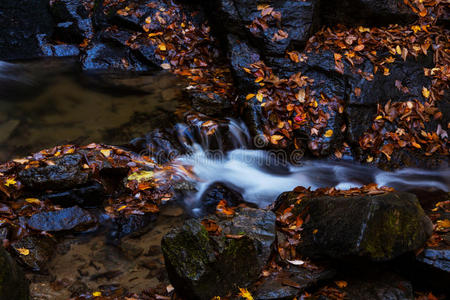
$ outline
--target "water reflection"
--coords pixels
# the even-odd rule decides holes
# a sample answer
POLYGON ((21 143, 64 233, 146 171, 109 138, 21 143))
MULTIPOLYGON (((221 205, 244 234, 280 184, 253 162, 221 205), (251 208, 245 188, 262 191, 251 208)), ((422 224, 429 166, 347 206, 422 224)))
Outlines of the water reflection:
POLYGON ((72 143, 86 144, 92 141, 116 145, 125 143, 135 137, 142 136, 156 126, 170 126, 178 103, 182 96, 180 80, 167 73, 131 75, 127 76, 114 74, 82 74, 71 60, 40 60, 38 61, 16 64, 0 62, 0 162, 59 144, 72 143))

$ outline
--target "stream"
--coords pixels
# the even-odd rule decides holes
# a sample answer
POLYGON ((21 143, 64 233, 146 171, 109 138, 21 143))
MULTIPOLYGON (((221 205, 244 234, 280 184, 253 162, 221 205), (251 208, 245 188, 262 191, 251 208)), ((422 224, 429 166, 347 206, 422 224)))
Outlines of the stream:
POLYGON ((201 200, 205 190, 214 182, 221 182, 240 192, 245 200, 262 208, 270 205, 280 193, 291 190, 299 185, 314 189, 333 186, 339 189, 347 189, 375 182, 381 186, 390 186, 398 190, 415 192, 419 194, 450 191, 450 169, 433 170, 405 169, 389 172, 347 161, 305 161, 278 151, 268 151, 256 148, 245 125, 241 120, 226 119, 228 130, 225 135, 219 131, 211 135, 207 135, 199 130, 177 122, 173 115, 182 101, 182 84, 179 79, 165 72, 122 77, 117 75, 82 74, 70 60, 41 60, 14 64, 0 62, 0 161, 5 161, 60 144, 70 143, 85 144, 93 142, 117 145, 123 145, 135 138, 144 136, 153 129, 175 126, 179 132, 178 137, 186 151, 170 163, 181 171, 189 167, 193 175, 184 178, 194 184, 196 189, 185 194, 180 202, 167 204, 153 226, 138 236, 124 238, 119 247, 108 239, 107 224, 94 233, 69 236, 58 246, 57 253, 49 263, 48 272, 42 275, 28 274, 33 283, 31 288, 34 299, 66 299, 76 292, 86 290, 100 290, 107 294, 121 293, 121 289, 136 293, 145 288, 164 288, 169 285, 159 244, 162 236, 172 227, 179 224, 190 215, 203 215, 201 200))

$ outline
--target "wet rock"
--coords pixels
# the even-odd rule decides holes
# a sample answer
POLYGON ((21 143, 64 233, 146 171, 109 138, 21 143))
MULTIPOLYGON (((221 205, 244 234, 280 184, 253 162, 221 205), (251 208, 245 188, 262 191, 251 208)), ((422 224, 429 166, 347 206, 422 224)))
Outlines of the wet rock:
POLYGON ((48 10, 48 1, 44 0, 22 0, 18 1, 14 0, 2 0, 0 4, 0 24, 3 24, 0 28, 0 60, 27 59, 42 56, 37 35, 42 34, 52 35, 52 18, 48 10))
POLYGON ((148 67, 139 61, 131 52, 131 51, 123 46, 98 42, 100 43, 95 43, 81 55, 81 62, 83 70, 98 71, 135 71, 139 72, 148 70, 148 67))
POLYGON ((17 241, 11 245, 23 263, 30 268, 35 271, 40 271, 45 269, 47 263, 50 259, 54 251, 56 242, 53 239, 46 236, 27 236, 17 241))
POLYGON ((18 178, 25 188, 32 190, 61 190, 68 189, 87 183, 90 175, 82 169, 83 157, 78 154, 71 154, 59 157, 53 160, 54 165, 50 165, 41 167, 35 167, 20 171, 18 175, 18 178))
MULTIPOLYGON (((415 195, 402 192, 393 192, 379 195, 343 197, 324 197, 314 198, 302 201, 297 208, 297 212, 309 220, 303 225, 302 238, 297 250, 306 255, 313 256, 325 255, 335 258, 342 258, 348 256, 360 256, 376 261, 386 261, 405 253, 421 248, 432 233, 432 224, 430 220, 425 214, 415 195)), ((296 192, 288 194, 282 194, 281 198, 286 197, 294 199, 296 192)))
POLYGON ((204 192, 202 196, 200 201, 201 205, 205 212, 211 214, 215 212, 217 204, 222 200, 224 200, 227 202, 227 206, 232 207, 238 206, 240 204, 245 202, 240 192, 230 187, 223 183, 219 182, 215 182, 210 185, 204 192))
POLYGON ((88 207, 99 206, 103 202, 105 195, 105 191, 103 185, 96 182, 91 183, 83 186, 73 188, 67 191, 46 194, 42 196, 43 199, 47 199, 56 204, 61 205, 64 207, 69 207, 74 205, 78 205, 82 207, 88 207))
POLYGON ((72 230, 79 231, 83 231, 95 225, 98 220, 86 210, 82 209, 77 206, 73 206, 75 207, 65 208, 57 211, 45 212, 37 213, 32 215, 27 221, 27 225, 31 228, 36 230, 52 232, 72 230))
POLYGON ((174 229, 163 237, 162 244, 162 250, 164 255, 166 267, 171 282, 178 292, 190 299, 210 299, 215 296, 224 296, 237 286, 242 287, 248 286, 257 279, 271 252, 270 248, 275 238, 275 215, 271 212, 255 209, 245 208, 237 211, 236 215, 231 219, 216 220, 222 231, 218 236, 210 236, 199 220, 192 219, 185 222, 183 226, 174 229))
POLYGON ((397 0, 346 0, 337 2, 330 0, 321 0, 321 6, 320 15, 322 23, 329 25, 341 24, 345 24, 353 26, 363 25, 370 26, 377 26, 389 24, 402 24, 409 23, 418 17, 413 12, 403 1, 397 0))
POLYGON ((317 269, 311 270, 304 268, 293 266, 285 269, 274 275, 264 278, 261 284, 255 289, 254 298, 259 300, 292 299, 305 289, 315 285, 320 281, 332 278, 336 271, 329 269, 317 269))
POLYGON ((278 12, 282 15, 280 19, 272 14, 266 17, 265 23, 267 24, 267 28, 263 31, 258 25, 252 26, 253 19, 261 18, 261 10, 257 10, 259 2, 255 0, 251 1, 239 0, 240 1, 218 0, 211 2, 211 8, 217 19, 222 31, 235 34, 241 37, 245 37, 249 41, 257 48, 267 55, 283 56, 287 48, 292 45, 303 46, 315 29, 318 19, 313 19, 318 10, 318 5, 317 1, 279 1, 271 3, 274 12, 278 12), (280 31, 287 34, 280 38, 276 38, 280 31))
POLYGON ((196 111, 205 114, 209 116, 221 115, 224 111, 233 109, 229 100, 229 99, 224 96, 218 94, 213 92, 191 91, 187 91, 186 95, 191 101, 192 108, 196 111))
POLYGON ((439 270, 447 273, 447 276, 450 276, 450 249, 441 249, 425 248, 421 254, 417 256, 417 260, 421 262, 439 270))
POLYGON ((0 299, 28 300, 30 298, 29 291, 29 283, 25 277, 24 273, 7 251, 2 247, 0 247, 0 299))
POLYGON ((110 234, 110 238, 117 239, 121 239, 122 237, 129 236, 135 237, 140 235, 150 230, 153 223, 156 219, 157 215, 155 214, 145 214, 143 215, 135 215, 121 216, 114 220, 114 230, 112 230, 110 234))
POLYGON ((90 16, 91 10, 88 6, 88 3, 83 3, 83 1, 73 0, 55 0, 50 2, 51 12, 56 22, 54 38, 58 40, 70 43, 82 43, 84 39, 91 39, 93 36, 93 25, 90 16))

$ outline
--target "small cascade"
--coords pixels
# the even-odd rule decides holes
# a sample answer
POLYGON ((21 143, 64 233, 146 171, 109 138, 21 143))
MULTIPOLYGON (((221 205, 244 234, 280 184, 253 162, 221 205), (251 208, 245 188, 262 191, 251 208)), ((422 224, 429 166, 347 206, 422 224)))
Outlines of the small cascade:
MULTIPOLYGON (((425 170, 409 168, 390 172, 383 171, 376 168, 346 161, 329 161, 317 160, 303 161, 297 165, 288 163, 287 153, 283 158, 283 152, 251 149, 251 140, 249 132, 244 123, 234 120, 229 120, 221 124, 217 124, 214 132, 202 123, 197 123, 193 126, 178 124, 177 129, 179 140, 186 149, 187 154, 178 157, 172 163, 174 168, 191 169, 195 176, 197 192, 185 198, 189 205, 197 206, 205 190, 214 182, 221 182, 229 185, 239 190, 246 201, 254 203, 261 207, 271 204, 281 192, 292 190, 299 185, 315 189, 323 187, 335 187, 343 190, 371 183, 376 183, 381 186, 388 186, 405 191, 419 188, 431 190, 438 190, 448 192, 450 188, 450 169, 438 170, 425 170)), ((193 180, 190 176, 187 180, 193 180)))

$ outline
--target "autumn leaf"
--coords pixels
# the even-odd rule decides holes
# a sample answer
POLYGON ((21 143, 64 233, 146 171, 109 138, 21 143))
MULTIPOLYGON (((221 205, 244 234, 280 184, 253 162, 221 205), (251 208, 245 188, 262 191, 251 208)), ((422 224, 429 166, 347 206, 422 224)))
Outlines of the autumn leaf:
POLYGON ((153 178, 154 174, 154 172, 152 171, 141 171, 133 173, 127 177, 129 181, 133 180, 137 180, 138 182, 143 181, 147 181, 153 178))
POLYGON ((26 256, 30 254, 30 250, 26 248, 16 248, 17 251, 22 255, 26 256))
POLYGON ((422 94, 425 98, 429 98, 430 96, 430 91, 425 87, 424 86, 422 90, 422 94))
POLYGON ((333 136, 333 130, 330 129, 326 131, 324 135, 324 136, 328 138, 332 136, 333 136))
POLYGON ((283 136, 279 135, 272 135, 270 138, 272 144, 276 144, 274 145, 278 144, 278 141, 284 138, 283 136))
POLYGON ((250 100, 251 98, 255 97, 255 94, 249 94, 246 96, 246 100, 250 100))
POLYGON ((4 185, 7 187, 9 187, 11 185, 15 185, 17 182, 13 179, 15 178, 8 178, 5 183, 4 185))
POLYGON ((111 150, 107 149, 101 149, 100 151, 105 157, 109 157, 111 153, 111 150))
POLYGON ((340 288, 344 288, 349 284, 345 281, 335 281, 335 284, 340 288))
POLYGON ((168 70, 172 69, 171 68, 170 64, 166 63, 164 63, 160 65, 162 69, 168 70))
POLYGON ((25 201, 29 203, 34 204, 40 205, 41 203, 41 201, 39 199, 35 198, 26 198, 25 201))
POLYGON ((251 294, 247 289, 243 288, 239 288, 240 291, 239 296, 242 297, 247 300, 254 300, 253 296, 251 294))
POLYGON ((101 297, 102 295, 103 294, 99 291, 95 291, 97 292, 93 292, 92 295, 92 296, 97 297, 101 297))

